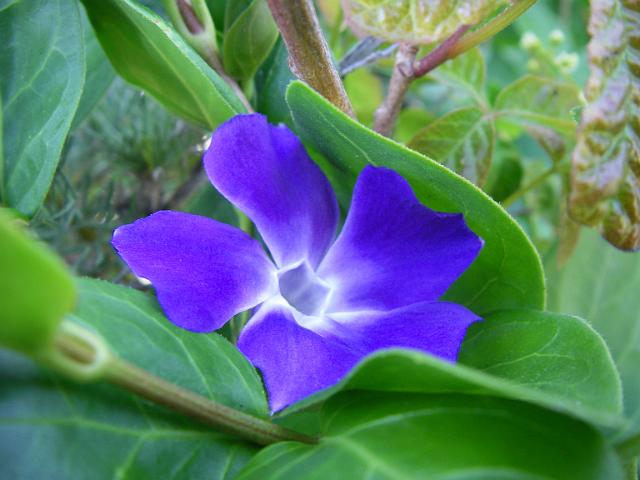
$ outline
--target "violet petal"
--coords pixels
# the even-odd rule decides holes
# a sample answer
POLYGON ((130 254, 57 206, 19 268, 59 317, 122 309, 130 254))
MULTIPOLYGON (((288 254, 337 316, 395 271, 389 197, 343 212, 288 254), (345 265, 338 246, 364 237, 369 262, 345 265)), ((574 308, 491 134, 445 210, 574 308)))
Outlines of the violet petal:
POLYGON ((406 180, 393 171, 385 168, 366 167, 360 175, 354 190, 352 204, 343 229, 318 269, 318 275, 335 289, 327 311, 331 313, 359 310, 388 310, 420 302, 437 300, 476 258, 483 244, 482 240, 468 228, 462 215, 436 212, 425 207, 416 198, 406 180))
POLYGON ((334 193, 326 177, 308 155, 299 139, 285 126, 272 126, 262 114, 237 115, 219 127, 212 136, 211 144, 204 156, 205 169, 213 186, 253 221, 279 267, 287 266, 306 259, 313 268, 320 261, 335 236, 339 213, 334 193))
POLYGON ((180 327, 197 332, 208 332, 219 328, 234 315, 257 305, 273 294, 277 286, 275 268, 258 242, 240 230, 207 218, 180 212, 160 211, 133 223, 119 227, 114 233, 112 243, 119 254, 135 274, 151 281, 156 290, 159 302, 170 320, 180 327))

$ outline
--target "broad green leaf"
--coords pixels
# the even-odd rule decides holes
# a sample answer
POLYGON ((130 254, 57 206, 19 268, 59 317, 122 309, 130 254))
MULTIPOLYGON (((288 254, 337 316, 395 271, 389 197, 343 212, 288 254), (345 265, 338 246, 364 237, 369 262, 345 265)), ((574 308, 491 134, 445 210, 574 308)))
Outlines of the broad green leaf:
POLYGON ((588 49, 590 75, 585 91, 587 105, 582 113, 577 145, 573 155, 569 206, 571 215, 576 221, 598 229, 607 240, 617 247, 626 250, 640 250, 640 5, 637 1, 614 0, 608 1, 596 0, 592 2, 589 29, 592 38, 588 49))
POLYGON ((475 312, 481 314, 503 308, 542 308, 544 304, 544 281, 539 257, 527 237, 516 223, 500 206, 466 180, 433 161, 369 130, 346 116, 301 82, 295 82, 288 88, 287 97, 297 129, 303 140, 323 154, 327 160, 321 165, 329 177, 343 205, 348 203, 348 196, 357 175, 364 166, 370 164, 392 168, 409 181, 418 197, 425 205, 436 210, 463 213, 468 224, 485 242, 482 252, 476 261, 448 291, 446 299, 466 305, 475 312))
POLYGON ((212 129, 230 117, 244 111, 243 105, 227 84, 215 73, 171 26, 154 13, 130 0, 82 0, 99 41, 115 69, 124 79, 146 91, 172 112, 195 123, 212 129))
POLYGON ((0 52, 0 92, 2 99, 4 123, 4 203, 26 216, 34 215, 45 198, 57 167, 63 146, 68 133, 82 93, 85 71, 81 19, 77 3, 67 0, 32 0, 16 2, 0 11, 0 29, 3 45, 0 52))
POLYGON ((478 186, 482 186, 488 174, 492 159, 495 139, 495 130, 492 122, 483 111, 475 107, 469 107, 453 111, 440 117, 418 132, 409 142, 407 146, 443 164, 453 171, 463 176, 478 186))
POLYGON ((285 123, 292 126, 292 121, 290 111, 285 100, 285 94, 288 84, 295 78, 291 72, 288 65, 288 53, 285 44, 280 38, 269 56, 258 71, 255 78, 256 90, 256 110, 267 115, 271 123, 285 123))
POLYGON ((238 475, 237 480, 268 479, 272 480, 289 479, 429 479, 490 480, 503 479, 614 480, 624 478, 621 466, 614 452, 596 431, 579 421, 523 403, 494 398, 457 395, 424 395, 355 392, 332 399, 323 410, 325 435, 317 446, 288 442, 270 446, 254 457, 238 475))
POLYGON ((465 0, 409 0, 400 2, 383 0, 342 0, 345 11, 345 17, 350 27, 359 34, 377 37, 389 42, 403 42, 415 44, 436 42, 449 36, 459 27, 463 25, 473 25, 481 22, 499 7, 508 2, 504 0, 476 0, 472 2, 465 0))
POLYGON ((466 53, 446 62, 433 71, 430 75, 438 81, 450 85, 455 86, 465 91, 469 97, 474 98, 479 105, 486 105, 485 87, 486 69, 484 58, 479 48, 474 48, 466 53))
POLYGON ((420 130, 432 121, 435 117, 433 114, 421 108, 409 107, 410 108, 405 108, 399 113, 395 129, 394 138, 397 142, 405 144, 420 130))
POLYGON ((550 78, 531 75, 527 75, 507 86, 497 96, 494 107, 499 119, 525 126, 529 125, 554 128, 559 132, 570 136, 575 135, 576 123, 571 113, 574 108, 580 104, 578 88, 572 84, 558 81, 550 78))
POLYGON ((115 72, 98 41, 85 13, 82 9, 84 41, 84 48, 86 68, 86 74, 84 88, 76 114, 74 118, 72 128, 74 128, 83 121, 103 97, 115 78, 115 72))
MULTIPOLYGON (((229 478, 255 451, 255 447, 204 427, 108 385, 102 384, 78 386, 35 368, 21 359, 5 354, 0 357, 0 437, 12 441, 3 447, 3 473, 13 478, 121 478, 133 480, 167 478, 229 478)), ((102 335, 114 351, 123 358, 165 379, 219 402, 258 416, 268 416, 267 405, 260 381, 255 371, 235 347, 216 334, 195 334, 174 327, 159 311, 154 300, 138 291, 100 281, 80 280, 80 303, 69 319, 94 329, 102 335)))
POLYGON ((396 349, 380 351, 365 358, 339 383, 300 402, 284 411, 283 415, 291 414, 323 401, 339 392, 347 390, 363 390, 423 393, 457 393, 495 396, 526 401, 604 426, 613 427, 622 425, 620 381, 603 339, 580 319, 572 316, 542 312, 512 310, 493 314, 473 326, 463 344, 458 363, 451 363, 411 350, 396 349))
POLYGON ((29 354, 36 354, 42 349, 50 345, 62 317, 73 307, 76 295, 74 283, 62 261, 45 247, 29 236, 6 211, 0 209, 0 346, 7 347, 29 354))
POLYGON ((268 6, 266 0, 253 0, 249 6, 240 14, 226 31, 224 37, 224 49, 223 58, 226 72, 230 75, 244 81, 252 79, 258 69, 268 56, 278 37, 278 31, 268 6))
POLYGON ((637 372, 640 360, 640 254, 632 254, 619 251, 610 246, 593 231, 583 229, 578 245, 571 258, 562 269, 558 268, 553 254, 546 261, 546 270, 549 281, 549 303, 551 308, 567 313, 580 315, 588 318, 592 326, 602 334, 610 349, 621 376, 623 386, 625 410, 626 416, 632 421, 629 430, 620 432, 620 436, 625 436, 640 432, 640 377, 637 372))

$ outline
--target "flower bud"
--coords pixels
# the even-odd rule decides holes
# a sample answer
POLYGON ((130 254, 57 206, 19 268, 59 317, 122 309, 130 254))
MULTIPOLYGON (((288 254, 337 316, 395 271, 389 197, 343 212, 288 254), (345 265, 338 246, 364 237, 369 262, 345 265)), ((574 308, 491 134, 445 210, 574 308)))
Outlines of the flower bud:
POLYGON ((552 46, 558 46, 565 42, 565 36, 563 32, 562 31, 558 29, 554 29, 549 35, 549 40, 552 46))
POLYGON ((554 63, 560 70, 564 74, 570 74, 575 71, 579 61, 579 56, 575 53, 562 52, 554 58, 554 63))
POLYGON ((526 31, 521 38, 520 43, 521 48, 528 52, 531 52, 538 49, 542 45, 537 35, 532 32, 526 31))

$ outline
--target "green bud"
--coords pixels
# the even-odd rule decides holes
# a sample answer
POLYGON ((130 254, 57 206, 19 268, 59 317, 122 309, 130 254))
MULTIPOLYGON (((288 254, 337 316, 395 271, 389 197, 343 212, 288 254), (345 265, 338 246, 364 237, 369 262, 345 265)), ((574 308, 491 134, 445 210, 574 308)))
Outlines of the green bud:
POLYGON ((76 292, 73 280, 62 261, 42 244, 28 235, 20 224, 20 220, 15 220, 8 211, 0 209, 0 345, 33 356, 50 347, 57 329, 64 315, 71 310, 75 302, 76 292))
POLYGON ((549 40, 552 46, 558 46, 564 43, 565 39, 565 35, 562 31, 558 29, 554 29, 549 35, 549 40))
POLYGON ((562 52, 554 58, 554 63, 560 70, 564 74, 568 75, 574 72, 578 65, 579 59, 578 55, 575 53, 562 52))
POLYGON ((542 45, 537 35, 532 32, 526 31, 521 38, 520 43, 521 48, 528 52, 532 52, 538 49, 542 45))

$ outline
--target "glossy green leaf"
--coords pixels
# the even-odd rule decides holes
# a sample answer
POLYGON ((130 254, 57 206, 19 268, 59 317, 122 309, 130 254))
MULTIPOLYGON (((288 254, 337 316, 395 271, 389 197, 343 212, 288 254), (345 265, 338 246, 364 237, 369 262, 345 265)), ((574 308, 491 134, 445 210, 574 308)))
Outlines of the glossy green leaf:
POLYGON ((620 384, 615 367, 602 339, 578 317, 534 311, 513 311, 494 313, 473 326, 463 344, 458 364, 450 363, 415 351, 398 349, 380 351, 365 358, 339 383, 296 404, 282 413, 287 415, 321 402, 343 390, 368 390, 394 392, 434 393, 458 393, 496 396, 526 401, 604 426, 619 426, 623 423, 620 415, 622 410, 620 384))
POLYGON ((495 103, 495 110, 499 118, 522 125, 549 127, 569 136, 574 135, 577 126, 571 111, 580 104, 578 88, 573 84, 561 82, 550 78, 532 75, 528 75, 521 78, 504 88, 497 97, 495 103))
POLYGON ((288 53, 285 45, 283 41, 279 38, 270 55, 257 72, 255 79, 256 91, 256 110, 266 115, 271 123, 285 123, 292 126, 291 114, 285 99, 285 94, 288 84, 295 78, 291 72, 288 65, 288 53))
POLYGON ((270 446, 255 456, 238 475, 238 480, 265 479, 275 480, 284 479, 439 479, 492 480, 501 479, 614 480, 624 478, 621 466, 614 452, 596 431, 581 422, 527 404, 493 398, 456 395, 422 395, 356 392, 330 400, 323 410, 325 436, 316 447, 290 442, 270 446))
MULTIPOLYGON (((3 473, 13 478, 87 478, 87 471, 94 478, 153 479, 162 478, 229 478, 255 452, 255 447, 211 430, 106 384, 77 386, 39 370, 21 359, 3 354, 0 358, 0 437, 13 439, 2 449, 3 473)), ((268 411, 260 380, 255 371, 235 347, 217 334, 196 334, 176 328, 161 314, 154 300, 138 291, 96 280, 79 281, 80 302, 70 319, 96 330, 119 356, 163 378, 214 400, 255 415, 267 417, 268 411)))
POLYGON ((34 215, 45 198, 57 167, 63 146, 68 133, 82 93, 85 71, 81 21, 78 6, 75 2, 64 0, 31 0, 16 2, 0 11, 0 29, 3 45, 0 52, 0 91, 2 99, 4 123, 4 203, 26 216, 34 215))
POLYGON ((450 112, 440 117, 418 132, 409 142, 407 146, 443 164, 453 171, 463 176, 477 185, 482 186, 486 180, 492 160, 495 138, 495 130, 492 122, 479 108, 469 107, 450 112))
POLYGON ((230 117, 244 111, 243 105, 231 89, 179 35, 175 30, 156 14, 131 0, 82 0, 99 41, 115 69, 124 79, 146 91, 172 112, 195 123, 212 129, 230 117))
POLYGON ((352 29, 362 35, 369 35, 391 42, 405 42, 414 44, 425 43, 432 43, 446 38, 462 25, 473 25, 481 22, 499 7, 505 4, 506 0, 476 0, 472 2, 467 1, 433 0, 412 0, 390 2, 386 0, 342 0, 347 22, 352 29))
POLYGON ((433 161, 369 130, 346 116, 301 82, 295 82, 288 88, 287 97, 297 129, 303 140, 323 154, 326 160, 321 166, 329 177, 343 205, 348 203, 349 194, 358 172, 368 164, 388 167, 395 170, 410 182, 417 196, 425 205, 436 210, 463 213, 468 224, 485 242, 482 252, 476 261, 448 291, 446 298, 465 305, 480 314, 503 308, 542 308, 544 304, 544 282, 539 257, 525 234, 512 218, 496 203, 466 180, 433 161))
POLYGON ((278 37, 278 31, 268 6, 266 0, 253 0, 249 6, 238 16, 226 31, 224 37, 224 47, 223 58, 226 72, 233 77, 246 81, 252 78, 260 66, 268 56, 278 37))
POLYGON ((73 307, 76 295, 73 281, 62 261, 45 247, 29 236, 6 211, 0 209, 0 346, 12 348, 28 354, 34 354, 51 344, 55 332, 63 316, 73 307))
POLYGON ((74 118, 72 128, 74 128, 84 120, 103 97, 115 78, 115 73, 95 35, 83 9, 82 9, 84 41, 84 48, 86 68, 85 84, 78 108, 74 118))
POLYGON ((594 231, 583 229, 578 245, 571 258, 562 269, 558 268, 554 256, 550 255, 546 263, 546 270, 549 281, 549 299, 550 307, 559 311, 583 316, 589 319, 592 326, 602 334, 610 349, 621 376, 624 394, 625 414, 631 421, 628 430, 620 432, 620 436, 625 436, 635 433, 640 433, 640 377, 637 372, 640 360, 640 255, 622 252, 613 248, 594 231))
POLYGON ((582 113, 577 145, 573 155, 569 207, 572 218, 581 223, 598 229, 607 240, 618 248, 631 251, 640 250, 640 30, 640 2, 630 0, 596 1, 592 2, 589 29, 592 38, 588 48, 590 76, 585 89, 587 105, 582 113))

